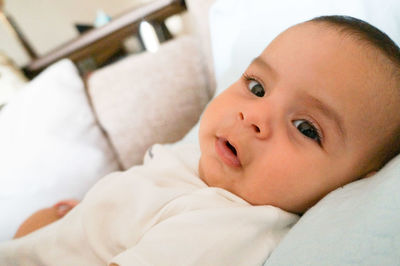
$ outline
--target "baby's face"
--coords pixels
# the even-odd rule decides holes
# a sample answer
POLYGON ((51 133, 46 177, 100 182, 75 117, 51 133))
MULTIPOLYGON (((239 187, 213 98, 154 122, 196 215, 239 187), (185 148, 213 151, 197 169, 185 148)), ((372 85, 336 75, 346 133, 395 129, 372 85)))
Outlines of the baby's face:
POLYGON ((377 61, 381 60, 372 49, 323 26, 310 23, 306 23, 289 29, 275 39, 250 65, 242 77, 211 102, 203 115, 200 128, 200 145, 202 154, 199 165, 200 177, 210 186, 223 188, 239 196, 253 205, 272 205, 291 212, 302 213, 329 192, 341 186, 364 176, 376 167, 369 164, 371 157, 382 138, 381 127, 386 125, 380 121, 389 119, 381 103, 389 97, 377 91, 380 86, 388 86, 387 79, 377 61))

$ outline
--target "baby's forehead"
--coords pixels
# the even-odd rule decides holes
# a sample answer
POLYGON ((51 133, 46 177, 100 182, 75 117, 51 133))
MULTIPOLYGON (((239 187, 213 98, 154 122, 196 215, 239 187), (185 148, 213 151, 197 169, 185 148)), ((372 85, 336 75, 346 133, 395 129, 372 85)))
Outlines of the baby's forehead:
MULTIPOLYGON (((319 23, 311 21, 306 22, 300 23, 290 27, 281 33, 268 45, 264 51, 271 45, 278 41, 284 40, 288 40, 294 44, 300 44, 297 46, 301 49, 302 48, 308 48, 300 45, 307 42, 307 40, 309 44, 311 41, 317 44, 324 44, 328 41, 330 42, 334 42, 339 45, 346 46, 347 44, 347 48, 351 48, 357 51, 361 51, 365 52, 368 50, 376 50, 376 47, 369 45, 367 41, 364 40, 357 35, 345 30, 339 26, 321 22, 319 23)), ((320 46, 319 49, 324 50, 327 48, 324 46, 320 46)))
MULTIPOLYGON (((306 29, 314 29, 315 34, 330 36, 332 40, 335 40, 342 44, 354 44, 349 46, 355 52, 363 53, 365 57, 369 57, 374 61, 378 60, 384 63, 383 65, 397 68, 396 73, 400 68, 400 50, 397 44, 388 36, 383 32, 366 22, 355 19, 357 22, 344 22, 346 19, 342 21, 319 20, 317 18, 314 20, 308 21, 292 26, 282 33, 293 31, 294 32, 306 29)), ((349 18, 350 21, 355 18, 349 18)), ((303 35, 304 39, 308 37, 303 35)), ((373 63, 372 65, 376 67, 373 63)))
MULTIPOLYGON (((260 57, 267 53, 274 48, 286 45, 285 48, 291 48, 295 45, 296 53, 301 53, 307 50, 312 46, 314 50, 310 57, 305 59, 306 61, 313 60, 323 55, 329 55, 334 57, 339 56, 356 55, 365 59, 367 69, 371 70, 371 73, 381 76, 385 76, 385 79, 392 79, 394 75, 387 75, 393 73, 399 73, 399 69, 400 63, 396 65, 381 49, 359 34, 343 28, 342 26, 323 22, 308 21, 293 26, 284 31, 280 34, 265 48, 260 57)), ((353 60, 349 56, 348 61, 353 60)), ((285 53, 285 50, 279 52, 285 53)), ((399 56, 399 63, 400 61, 400 54, 399 56)))

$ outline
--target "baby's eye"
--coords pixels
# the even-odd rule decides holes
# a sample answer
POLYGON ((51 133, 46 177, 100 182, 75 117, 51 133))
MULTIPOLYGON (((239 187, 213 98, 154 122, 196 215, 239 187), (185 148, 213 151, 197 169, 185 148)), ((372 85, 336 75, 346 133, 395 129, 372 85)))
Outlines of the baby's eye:
POLYGON ((248 84, 248 88, 251 92, 252 93, 258 97, 263 97, 265 95, 265 91, 263 87, 260 83, 253 79, 251 79, 248 84))
POLYGON ((300 133, 301 133, 307 137, 315 141, 319 144, 321 144, 321 137, 319 132, 317 128, 310 122, 306 120, 300 119, 298 120, 293 121, 294 126, 298 129, 300 133))

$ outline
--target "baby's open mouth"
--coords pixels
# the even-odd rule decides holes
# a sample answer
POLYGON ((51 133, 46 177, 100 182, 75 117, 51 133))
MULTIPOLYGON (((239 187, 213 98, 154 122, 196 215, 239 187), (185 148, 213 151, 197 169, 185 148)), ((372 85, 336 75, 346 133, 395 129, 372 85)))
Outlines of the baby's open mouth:
POLYGON ((222 137, 218 137, 216 140, 215 145, 216 152, 224 163, 231 167, 240 167, 241 165, 240 161, 238 157, 238 152, 236 147, 226 139, 222 137))
POLYGON ((230 141, 226 141, 226 146, 232 151, 235 156, 237 156, 237 152, 234 146, 233 146, 228 142, 230 141))

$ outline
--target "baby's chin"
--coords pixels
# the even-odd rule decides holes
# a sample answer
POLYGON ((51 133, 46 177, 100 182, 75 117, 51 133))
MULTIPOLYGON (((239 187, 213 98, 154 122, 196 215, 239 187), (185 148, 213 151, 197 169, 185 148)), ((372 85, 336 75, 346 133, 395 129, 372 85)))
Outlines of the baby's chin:
POLYGON ((284 201, 280 201, 274 198, 275 199, 257 199, 250 196, 254 193, 250 193, 250 195, 237 195, 240 197, 244 200, 250 204, 254 206, 272 206, 293 214, 301 215, 303 214, 309 209, 316 204, 319 200, 314 200, 302 201, 299 199, 292 199, 288 202, 286 198, 284 201))
POLYGON ((288 212, 296 214, 301 216, 302 215, 317 203, 322 198, 318 198, 318 199, 301 203, 294 204, 291 206, 286 207, 286 205, 280 208, 288 212))

